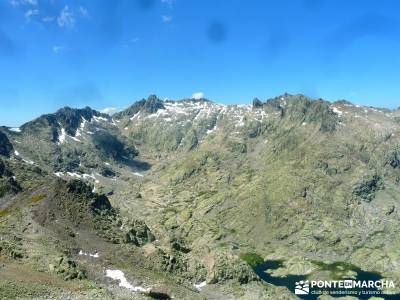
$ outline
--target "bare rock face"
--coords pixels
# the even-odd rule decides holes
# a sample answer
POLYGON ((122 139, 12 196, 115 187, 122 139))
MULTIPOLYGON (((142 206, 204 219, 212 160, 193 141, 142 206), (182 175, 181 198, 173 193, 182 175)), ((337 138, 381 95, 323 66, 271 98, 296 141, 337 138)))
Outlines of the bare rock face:
POLYGON ((20 192, 22 189, 21 187, 16 180, 13 173, 7 163, 1 159, 0 160, 0 198, 8 194, 14 195, 20 192))
POLYGON ((24 133, 25 131, 32 132, 38 132, 44 128, 49 127, 52 129, 56 136, 55 138, 58 138, 57 129, 64 128, 66 133, 72 136, 75 136, 77 131, 81 125, 83 120, 87 122, 91 122, 95 118, 101 118, 106 119, 111 118, 107 115, 103 114, 88 107, 81 109, 74 109, 69 107, 65 107, 60 109, 53 114, 47 114, 43 115, 36 119, 23 125, 21 128, 24 133))
POLYGON ((6 163, 7 162, 4 162, 1 158, 0 161, 0 177, 9 177, 13 176, 13 175, 12 171, 11 171, 6 163))
POLYGON ((126 109, 114 115, 114 118, 132 117, 133 116, 141 111, 150 114, 156 113, 159 109, 165 109, 165 107, 162 100, 161 100, 155 95, 150 95, 147 99, 143 99, 139 101, 136 102, 132 105, 126 109))
POLYGON ((248 283, 252 281, 257 281, 258 278, 247 264, 236 256, 228 252, 219 252, 221 253, 212 254, 208 256, 207 261, 208 266, 207 281, 210 283, 215 283, 222 282, 230 280, 234 280, 242 284, 248 283))
POLYGON ((142 246, 146 244, 155 240, 154 236, 146 224, 146 223, 140 220, 135 220, 123 225, 123 230, 125 233, 125 242, 134 244, 137 246, 142 246))
POLYGON ((0 131, 0 155, 7 157, 9 157, 13 150, 13 147, 8 138, 4 133, 0 131))
POLYGON ((381 177, 375 174, 374 174, 363 179, 363 181, 357 184, 354 188, 353 192, 354 196, 355 196, 365 201, 370 201, 374 198, 375 192, 383 188, 383 181, 381 177))
POLYGON ((262 101, 257 98, 254 98, 252 104, 253 108, 262 108, 263 104, 262 101))

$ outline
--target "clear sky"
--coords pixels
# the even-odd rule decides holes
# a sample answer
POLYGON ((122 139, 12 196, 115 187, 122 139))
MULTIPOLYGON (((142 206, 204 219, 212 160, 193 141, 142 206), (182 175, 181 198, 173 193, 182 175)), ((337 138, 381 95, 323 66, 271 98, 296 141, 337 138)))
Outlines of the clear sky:
POLYGON ((284 93, 303 93, 312 97, 321 97, 328 100, 347 99, 355 103, 393 108, 400 106, 400 1, 373 0, 190 0, 0 0, 0 125, 17 126, 43 113, 52 112, 63 106, 81 107, 87 105, 97 109, 108 107, 123 108, 150 94, 156 94, 161 98, 178 99, 188 97, 197 92, 220 103, 250 103, 254 96, 264 99, 284 93))

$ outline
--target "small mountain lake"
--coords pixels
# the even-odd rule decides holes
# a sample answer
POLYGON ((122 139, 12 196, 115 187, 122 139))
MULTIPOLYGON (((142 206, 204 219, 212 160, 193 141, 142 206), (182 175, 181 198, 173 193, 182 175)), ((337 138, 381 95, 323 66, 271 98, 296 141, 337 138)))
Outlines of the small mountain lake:
MULTIPOLYGON (((384 278, 379 273, 364 271, 353 265, 342 262, 338 262, 330 264, 319 262, 312 262, 318 267, 318 271, 328 271, 332 280, 342 280, 351 279, 357 281, 369 281, 367 280, 377 281, 384 278), (355 275, 350 277, 342 274, 348 273, 350 272, 355 275), (338 276, 339 273, 343 276, 338 276)), ((256 274, 265 282, 278 286, 286 286, 291 292, 295 293, 295 287, 297 282, 309 280, 309 275, 289 275, 282 277, 273 276, 268 272, 284 267, 283 261, 277 260, 270 260, 259 264, 253 268, 256 274)), ((352 295, 362 299, 368 299, 373 296, 380 297, 387 299, 400 299, 400 294, 391 295, 381 294, 365 294, 365 292, 375 292, 379 290, 375 288, 353 288, 349 289, 341 288, 321 288, 313 287, 312 289, 310 285, 310 293, 307 295, 296 295, 302 299, 316 299, 321 295, 322 291, 329 292, 346 290, 347 291, 351 291, 364 292, 364 295, 352 295)), ((333 297, 343 297, 346 295, 337 295, 329 294, 333 297)))

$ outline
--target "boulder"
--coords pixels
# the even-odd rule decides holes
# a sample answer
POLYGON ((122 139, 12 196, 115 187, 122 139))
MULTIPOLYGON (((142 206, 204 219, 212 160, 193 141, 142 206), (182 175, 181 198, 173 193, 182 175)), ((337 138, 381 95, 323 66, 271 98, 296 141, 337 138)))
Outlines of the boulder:
POLYGON ((376 191, 382 189, 383 189, 383 182, 382 178, 378 175, 374 175, 368 176, 364 178, 362 182, 359 183, 354 187, 353 192, 353 196, 362 200, 369 202, 373 199, 376 191))
POLYGON ((137 246, 142 246, 146 244, 155 240, 155 238, 146 223, 140 220, 135 220, 125 225, 124 224, 123 229, 125 233, 125 237, 124 242, 127 243, 131 243, 136 245, 137 246))
POLYGON ((54 272, 67 281, 68 280, 79 279, 79 280, 87 278, 86 277, 85 273, 83 270, 79 269, 75 261, 70 258, 65 256, 62 256, 57 258, 54 264, 50 264, 48 269, 52 272, 54 272))

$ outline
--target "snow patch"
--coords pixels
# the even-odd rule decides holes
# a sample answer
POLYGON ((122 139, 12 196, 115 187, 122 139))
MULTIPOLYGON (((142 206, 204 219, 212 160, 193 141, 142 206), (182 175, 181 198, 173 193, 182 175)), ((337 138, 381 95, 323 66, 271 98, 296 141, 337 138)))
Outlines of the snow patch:
POLYGON ((108 121, 108 119, 104 117, 99 117, 93 116, 93 119, 97 122, 104 121, 108 121))
POLYGON ((79 128, 76 132, 75 137, 76 138, 82 136, 80 129, 79 128))
MULTIPOLYGON (((95 181, 95 183, 99 183, 99 179, 98 181, 97 178, 93 175, 95 174, 80 174, 73 172, 67 172, 67 175, 71 177, 75 177, 80 179, 84 178, 82 179, 89 179, 89 178, 95 181)), ((62 174, 61 171, 60 173, 62 174)))
POLYGON ((148 288, 144 288, 140 286, 134 286, 129 283, 126 278, 123 272, 119 270, 106 270, 106 277, 108 277, 114 280, 120 281, 119 282, 119 286, 130 290, 134 292, 148 292, 151 290, 148 288))
POLYGON ((22 160, 24 162, 28 164, 34 165, 35 163, 34 161, 28 160, 21 157, 20 153, 16 150, 14 150, 14 154, 17 156, 19 156, 22 160))
POLYGON ((333 106, 330 108, 334 111, 332 112, 335 112, 339 117, 344 113, 336 107, 334 106, 333 106))
POLYGON ((90 179, 96 180, 96 177, 92 174, 93 175, 87 174, 82 174, 82 177, 85 179, 92 178, 90 179))
POLYGON ((67 172, 67 175, 71 177, 75 177, 79 178, 83 177, 81 175, 73 172, 67 172))
POLYGON ((66 138, 66 132, 64 128, 61 128, 61 135, 59 137, 58 145, 59 145, 65 142, 66 138))
POLYGON ((207 135, 211 134, 212 133, 217 130, 217 126, 216 125, 211 129, 207 130, 207 135))
POLYGON ((132 174, 139 177, 144 177, 144 175, 137 172, 133 172, 132 174))
MULTIPOLYGON (((76 136, 81 136, 81 131, 80 133, 79 129, 78 129, 75 135, 75 137, 68 135, 65 130, 65 128, 61 128, 61 134, 58 139, 57 145, 60 145, 66 142, 66 138, 68 137, 78 142, 82 142, 80 140, 76 138, 76 136)), ((60 122, 59 125, 61 125, 60 122)))
POLYGON ((236 127, 243 127, 244 125, 244 116, 241 116, 240 120, 239 121, 235 126, 236 127))
POLYGON ((196 284, 194 284, 194 287, 199 291, 203 290, 201 289, 203 288, 207 285, 206 281, 203 281, 203 282, 196 284))
POLYGON ((24 162, 29 164, 34 165, 35 163, 35 162, 30 160, 24 159, 22 159, 24 162))
POLYGON ((82 117, 82 121, 80 125, 80 129, 83 130, 87 121, 84 117, 82 117))
POLYGON ((96 250, 94 254, 87 252, 83 252, 81 249, 79 253, 78 253, 79 255, 88 256, 95 258, 98 258, 99 256, 99 254, 96 250))
MULTIPOLYGON (((81 117, 82 121, 80 125, 75 134, 75 138, 82 136, 82 133, 85 127, 85 125, 87 122, 87 120, 83 117, 81 117)), ((76 138, 75 140, 77 140, 76 138)))
POLYGON ((135 114, 129 119, 133 121, 135 119, 139 116, 140 112, 139 112, 135 114))
POLYGON ((64 173, 62 172, 55 172, 54 175, 58 177, 60 177, 64 176, 64 173))
POLYGON ((69 137, 78 142, 81 142, 78 138, 71 136, 69 137))
POLYGON ((19 128, 9 128, 9 130, 15 132, 19 132, 17 133, 21 132, 21 129, 19 128))

